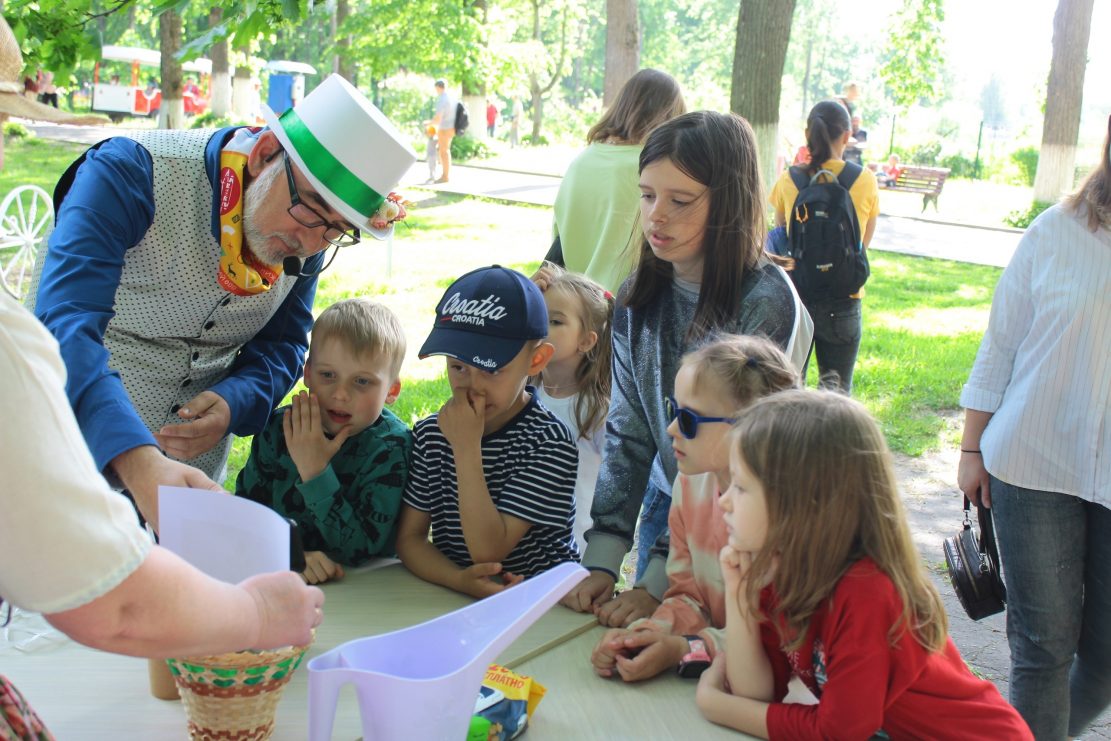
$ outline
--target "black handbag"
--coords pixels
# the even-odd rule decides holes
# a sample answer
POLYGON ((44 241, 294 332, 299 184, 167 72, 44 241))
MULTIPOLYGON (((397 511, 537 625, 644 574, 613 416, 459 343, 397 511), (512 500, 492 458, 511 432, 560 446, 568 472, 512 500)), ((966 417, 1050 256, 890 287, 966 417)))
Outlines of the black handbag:
POLYGON ((1005 609, 1006 591, 1000 572, 1000 564, 990 511, 983 507, 977 507, 979 535, 970 522, 970 500, 964 497, 964 521, 961 530, 955 535, 945 539, 943 548, 949 576, 959 601, 971 619, 977 620, 999 613, 1005 609))

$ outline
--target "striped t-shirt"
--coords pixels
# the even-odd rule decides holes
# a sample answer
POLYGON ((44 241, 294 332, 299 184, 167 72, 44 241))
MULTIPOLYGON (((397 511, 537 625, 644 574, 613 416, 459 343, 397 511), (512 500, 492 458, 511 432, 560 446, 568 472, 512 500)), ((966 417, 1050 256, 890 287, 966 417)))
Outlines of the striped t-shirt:
MULTIPOLYGON (((579 561, 572 531, 575 514, 574 495, 577 467, 577 447, 566 427, 537 400, 534 390, 529 387, 530 400, 523 410, 501 429, 483 438, 481 447, 485 480, 491 497, 498 511, 533 524, 516 546, 501 562, 504 571, 530 577, 565 561, 579 561)), ((418 422, 414 429, 414 444, 409 475, 404 497, 405 504, 430 514, 433 544, 460 568, 474 564, 465 542, 460 518, 456 469, 451 445, 443 435, 435 414, 418 422)))

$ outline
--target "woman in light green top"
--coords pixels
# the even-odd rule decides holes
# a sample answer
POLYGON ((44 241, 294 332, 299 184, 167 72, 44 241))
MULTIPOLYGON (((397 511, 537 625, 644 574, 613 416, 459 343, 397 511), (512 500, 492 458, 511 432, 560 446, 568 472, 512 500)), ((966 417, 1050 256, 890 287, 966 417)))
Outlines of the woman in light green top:
POLYGON ((563 265, 570 271, 586 274, 615 294, 631 270, 637 251, 627 249, 633 237, 639 247, 639 157, 643 142, 653 128, 686 111, 679 84, 669 75, 653 68, 639 71, 625 83, 615 101, 588 133, 588 147, 573 160, 564 176, 554 204, 553 236, 559 241, 547 258, 563 265))

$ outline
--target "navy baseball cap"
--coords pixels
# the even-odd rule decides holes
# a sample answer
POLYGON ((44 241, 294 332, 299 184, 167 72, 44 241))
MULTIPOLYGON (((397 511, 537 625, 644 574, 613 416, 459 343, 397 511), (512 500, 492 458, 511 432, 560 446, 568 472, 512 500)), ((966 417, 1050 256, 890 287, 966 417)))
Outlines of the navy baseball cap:
POLYGON ((548 333, 548 315, 542 292, 527 277, 511 269, 493 265, 467 273, 451 284, 438 304, 435 325, 419 353, 420 358, 436 355, 445 355, 487 371, 498 370, 513 360, 527 341, 545 338, 548 333))

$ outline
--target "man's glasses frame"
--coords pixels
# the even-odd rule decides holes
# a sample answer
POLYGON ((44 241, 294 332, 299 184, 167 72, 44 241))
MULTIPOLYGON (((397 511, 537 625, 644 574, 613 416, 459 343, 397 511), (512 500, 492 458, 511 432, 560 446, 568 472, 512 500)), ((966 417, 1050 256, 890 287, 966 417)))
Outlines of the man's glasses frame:
POLYGON ((716 417, 702 416, 687 408, 680 407, 673 396, 667 396, 665 402, 669 423, 678 419, 678 430, 683 437, 689 440, 693 439, 697 436, 699 425, 709 423, 725 423, 732 424, 737 420, 727 417, 716 417))
POLYGON ((326 219, 317 211, 302 200, 296 185, 291 164, 287 153, 283 151, 283 162, 289 188, 291 204, 287 211, 292 218, 306 228, 318 228, 322 226, 326 227, 323 237, 329 243, 337 247, 343 247, 352 246, 360 242, 360 237, 356 228, 347 229, 326 219))

